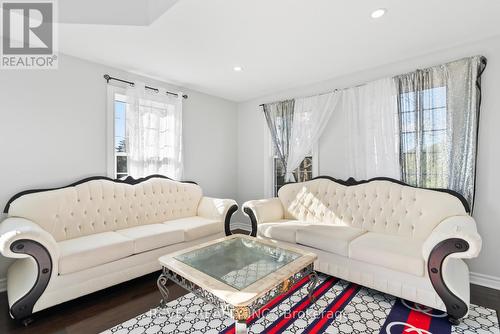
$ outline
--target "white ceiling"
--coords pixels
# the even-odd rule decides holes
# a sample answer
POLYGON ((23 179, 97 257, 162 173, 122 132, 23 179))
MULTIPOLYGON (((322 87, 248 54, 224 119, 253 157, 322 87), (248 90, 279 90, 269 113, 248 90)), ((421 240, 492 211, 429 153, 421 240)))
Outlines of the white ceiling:
POLYGON ((116 25, 60 24, 59 29, 59 44, 61 52, 146 75, 231 100, 240 101, 323 80, 465 43, 500 35, 500 0, 275 0, 180 0, 148 26, 116 25), (388 13, 379 20, 372 20, 370 13, 378 7, 388 8, 388 13), (243 72, 233 72, 234 65, 242 65, 243 72))
POLYGON ((58 22, 61 23, 119 25, 149 25, 166 12, 171 7, 179 0, 84 0, 65 0, 57 2, 58 8, 58 22))

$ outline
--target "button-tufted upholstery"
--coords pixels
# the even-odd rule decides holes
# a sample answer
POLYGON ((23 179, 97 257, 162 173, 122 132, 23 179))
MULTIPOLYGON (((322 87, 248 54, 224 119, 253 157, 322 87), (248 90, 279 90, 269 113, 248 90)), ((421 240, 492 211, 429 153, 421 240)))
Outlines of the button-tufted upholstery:
POLYGON ((448 217, 466 214, 464 207, 459 199, 446 193, 435 191, 404 186, 397 183, 381 180, 350 186, 346 186, 328 179, 317 179, 306 182, 286 185, 281 188, 278 195, 283 205, 285 219, 293 219, 313 223, 329 223, 345 225, 368 231, 420 239, 427 237, 440 221, 448 217))
POLYGON ((243 209, 252 222, 252 234, 260 238, 272 239, 275 243, 302 248, 317 254, 316 270, 406 299, 445 311, 456 317, 463 317, 469 303, 469 276, 468 267, 462 259, 476 257, 481 250, 481 238, 477 233, 475 221, 468 213, 461 199, 449 192, 414 188, 389 179, 376 179, 364 182, 357 182, 351 179, 345 183, 325 176, 310 181, 284 185, 279 191, 277 198, 253 200, 243 204, 243 209), (439 258, 445 251, 451 254, 446 260, 439 258), (433 267, 435 276, 431 276, 428 267, 432 263, 433 267), (434 282, 445 288, 434 289, 434 282), (460 312, 456 312, 458 305, 465 305, 460 312), (447 249, 445 245, 452 245, 455 249, 447 249))
POLYGON ((50 191, 35 193, 22 196, 10 204, 9 215, 28 219, 35 222, 52 235, 57 242, 102 232, 118 230, 146 224, 153 224, 197 215, 198 205, 202 197, 202 190, 197 184, 183 183, 161 178, 152 178, 148 180, 135 185, 114 182, 107 180, 94 180, 71 187, 50 191))
POLYGON ((0 253, 4 256, 17 259, 8 269, 8 296, 11 315, 16 318, 24 318, 37 311, 161 269, 158 259, 162 255, 222 237, 229 226, 231 216, 237 209, 237 203, 230 199, 220 199, 203 196, 201 187, 193 183, 173 181, 160 175, 153 175, 140 180, 128 179, 122 182, 100 177, 89 178, 60 189, 27 191, 16 195, 7 205, 8 218, 0 223, 0 253))

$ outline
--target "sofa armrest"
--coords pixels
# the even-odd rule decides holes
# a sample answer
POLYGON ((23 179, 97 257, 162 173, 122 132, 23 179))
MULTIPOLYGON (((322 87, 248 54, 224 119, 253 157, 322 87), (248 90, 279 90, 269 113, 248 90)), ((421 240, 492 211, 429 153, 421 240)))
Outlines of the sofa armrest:
POLYGON ((475 220, 471 216, 467 216, 453 216, 446 219, 436 226, 430 235, 425 241, 423 245, 423 253, 424 259, 428 259, 434 248, 444 241, 451 239, 460 239, 464 241, 468 244, 467 249, 457 249, 456 252, 450 254, 450 257, 459 258, 474 258, 478 256, 482 246, 482 240, 477 231, 475 220))
POLYGON ((283 206, 279 198, 269 198, 271 199, 254 200, 245 202, 243 205, 243 210, 246 215, 250 218, 252 225, 252 230, 251 235, 256 237, 257 233, 257 225, 261 223, 279 220, 283 219, 284 215, 284 211, 283 206))
POLYGON ((59 251, 58 246, 52 235, 33 222, 23 218, 8 218, 0 224, 0 252, 3 256, 16 259, 23 262, 16 262, 11 268, 15 269, 11 276, 11 271, 9 268, 9 278, 13 278, 23 280, 30 279, 25 275, 32 275, 36 272, 36 277, 33 278, 34 284, 20 289, 16 285, 16 281, 12 282, 9 280, 9 294, 10 312, 13 317, 21 320, 27 318, 32 314, 34 305, 45 290, 52 276, 58 274, 57 268, 59 256, 59 251))
POLYGON ((18 240, 31 240, 36 242, 45 247, 54 261, 57 261, 59 257, 59 250, 56 242, 52 235, 43 229, 37 224, 27 219, 14 217, 12 217, 4 220, 0 225, 0 251, 3 256, 13 258, 25 258, 30 256, 30 255, 20 252, 12 247, 18 240))
POLYGON ((468 286, 468 270, 462 261, 463 269, 460 275, 450 275, 450 271, 453 272, 453 266, 449 266, 460 259, 467 258, 473 258, 478 256, 482 245, 482 240, 477 231, 475 221, 471 216, 463 216, 455 216, 447 218, 438 225, 424 242, 422 251, 424 258, 427 262, 427 273, 432 284, 436 292, 442 300, 445 305, 450 321, 454 324, 458 324, 460 318, 464 317, 468 312, 468 296, 463 296, 463 292, 459 291, 456 286, 468 286))
POLYGON ((230 224, 232 215, 238 210, 238 206, 235 200, 229 199, 222 199, 207 197, 202 197, 198 207, 198 215, 202 217, 219 220, 219 221, 224 222, 225 235, 231 235, 231 231, 230 224))

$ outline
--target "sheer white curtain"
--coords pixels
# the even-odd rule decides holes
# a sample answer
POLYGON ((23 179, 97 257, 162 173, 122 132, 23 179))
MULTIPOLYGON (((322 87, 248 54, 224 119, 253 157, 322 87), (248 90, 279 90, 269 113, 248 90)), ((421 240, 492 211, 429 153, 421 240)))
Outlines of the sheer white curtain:
POLYGON ((126 129, 128 158, 127 160, 128 174, 136 178, 154 174, 161 174, 177 180, 182 178, 183 168, 182 143, 182 93, 178 97, 168 94, 163 88, 156 92, 146 89, 144 83, 136 83, 136 85, 127 89, 126 94, 127 98, 126 129))
POLYGON ((400 179, 401 175, 399 157, 399 135, 397 101, 398 92, 393 78, 386 78, 368 83, 362 86, 342 90, 342 101, 339 105, 347 118, 348 134, 347 140, 349 151, 349 159, 348 163, 354 177, 359 180, 382 176, 400 179))
POLYGON ((318 141, 326 126, 338 102, 341 95, 339 91, 335 91, 330 93, 308 97, 295 99, 293 124, 291 134, 290 145, 286 168, 286 180, 294 180, 293 171, 299 166, 302 161, 311 151, 314 144, 318 141))

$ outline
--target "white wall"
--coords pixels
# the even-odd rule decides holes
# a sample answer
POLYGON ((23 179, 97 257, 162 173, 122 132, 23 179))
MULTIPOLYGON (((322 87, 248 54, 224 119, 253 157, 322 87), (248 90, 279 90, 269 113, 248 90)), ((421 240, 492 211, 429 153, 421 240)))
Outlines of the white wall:
MULTIPOLYGON (((481 113, 477 175, 477 191, 474 215, 478 224, 479 231, 483 238, 483 250, 479 258, 470 262, 471 271, 485 275, 497 277, 500 284, 500 266, 498 260, 500 253, 500 244, 498 240, 500 233, 500 206, 498 202, 500 186, 500 178, 498 174, 500 163, 499 145, 500 135, 498 128, 500 124, 500 95, 497 90, 500 85, 500 38, 496 38, 462 46, 425 56, 356 73, 317 84, 291 90, 238 104, 238 200, 240 204, 247 200, 262 198, 266 193, 264 182, 264 171, 266 128, 260 104, 292 97, 306 96, 329 91, 335 88, 351 87, 375 79, 403 73, 416 69, 443 63, 463 57, 481 54, 488 58, 488 65, 482 78, 483 88, 483 100, 481 113)), ((342 178, 350 176, 349 171, 343 162, 346 156, 345 127, 334 114, 319 142, 319 174, 342 178)))
MULTIPOLYGON (((490 61, 483 77, 483 101, 481 117, 475 216, 484 241, 483 250, 479 259, 471 261, 471 271, 500 278, 500 267, 497 260, 500 250, 497 239, 500 234, 500 207, 497 202, 500 179, 496 174, 500 161, 499 147, 500 133, 496 128, 500 122, 500 95, 496 92, 500 84, 500 37, 361 72, 239 104, 196 92, 184 90, 190 97, 184 103, 185 178, 198 181, 207 195, 235 198, 241 203, 246 200, 260 198, 265 195, 264 170, 264 150, 267 144, 267 131, 259 104, 291 97, 305 96, 354 85, 471 55, 482 54, 490 61)), ((25 189, 63 185, 86 176, 105 174, 105 119, 106 91, 102 74, 107 73, 132 80, 140 79, 135 75, 72 57, 61 56, 58 71, 0 71, 0 206, 12 195, 25 189)), ((319 173, 343 178, 350 175, 342 162, 346 154, 342 124, 333 116, 319 144, 319 173)), ((4 275, 9 261, 0 257, 0 280, 4 275)), ((168 84, 142 78, 146 82, 167 87, 168 84)))
MULTIPOLYGON (((106 86, 103 77, 105 73, 132 80, 140 79, 135 75, 72 57, 61 55, 58 70, 0 71, 0 202, 1 210, 11 196, 22 190, 37 188, 62 186, 84 177, 106 174, 106 86)), ((190 96, 184 103, 183 114, 185 161, 185 179, 198 182, 209 196, 236 198, 236 128, 236 103, 189 90, 182 90, 190 96)), ((0 278, 5 277, 6 268, 11 261, 0 257, 0 278)), ((146 78, 139 78, 148 83, 176 89, 170 85, 146 78)))

